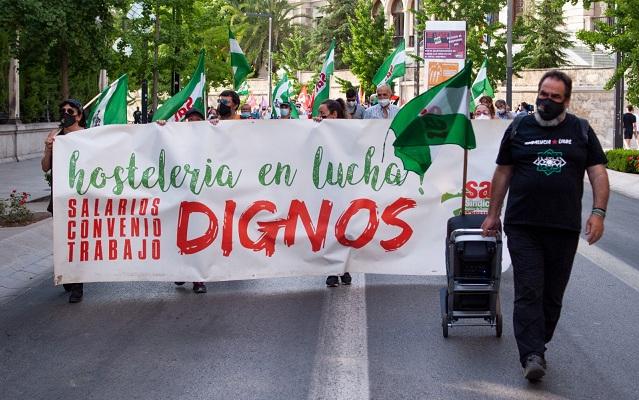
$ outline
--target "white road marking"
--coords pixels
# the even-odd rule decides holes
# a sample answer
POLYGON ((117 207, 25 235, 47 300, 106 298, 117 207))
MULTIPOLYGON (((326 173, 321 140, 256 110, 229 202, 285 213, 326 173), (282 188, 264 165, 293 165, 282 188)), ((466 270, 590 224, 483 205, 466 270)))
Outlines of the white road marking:
POLYGON ((369 380, 367 342, 367 318, 365 292, 365 274, 355 273, 352 277, 352 285, 333 288, 326 288, 326 294, 324 298, 318 335, 318 342, 314 357, 311 383, 307 399, 312 400, 326 399, 334 400, 369 399, 369 380))
POLYGON ((639 271, 613 255, 598 247, 589 245, 586 240, 580 238, 578 252, 579 253, 599 267, 617 278, 621 281, 635 290, 639 292, 639 271))

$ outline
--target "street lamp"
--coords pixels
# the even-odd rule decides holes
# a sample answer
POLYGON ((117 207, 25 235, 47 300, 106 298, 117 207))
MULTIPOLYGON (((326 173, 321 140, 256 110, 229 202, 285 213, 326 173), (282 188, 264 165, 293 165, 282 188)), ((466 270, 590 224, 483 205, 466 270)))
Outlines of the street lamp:
POLYGON ((269 23, 268 54, 269 52, 268 65, 268 92, 269 106, 272 106, 272 72, 271 74, 272 68, 272 13, 262 13, 248 12, 244 15, 254 17, 268 17, 269 23))

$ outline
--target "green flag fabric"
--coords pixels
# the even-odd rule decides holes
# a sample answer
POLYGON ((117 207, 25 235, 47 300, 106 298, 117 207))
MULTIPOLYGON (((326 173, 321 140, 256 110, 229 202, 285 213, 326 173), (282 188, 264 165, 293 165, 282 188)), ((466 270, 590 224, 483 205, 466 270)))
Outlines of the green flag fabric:
POLYGON ((89 128, 97 126, 115 124, 127 124, 127 103, 128 81, 128 76, 125 74, 109 85, 104 88, 95 104, 92 108, 87 121, 89 128))
POLYGON ((469 62, 459 73, 408 102, 399 112, 392 121, 390 128, 394 133, 396 138, 393 144, 395 155, 402 160, 405 170, 416 172, 420 176, 424 174, 431 164, 430 145, 456 144, 466 149, 472 149, 476 147, 474 132, 469 117, 468 105, 469 101, 469 92, 472 63, 469 62))
POLYGON ((470 108, 473 113, 476 105, 479 104, 479 100, 482 96, 486 95, 494 98, 494 91, 488 79, 487 75, 487 71, 488 59, 486 58, 483 62, 481 67, 471 87, 472 101, 470 108))
POLYGON ((404 76, 405 72, 405 66, 406 56, 404 39, 402 39, 400 43, 393 53, 387 57, 376 73, 373 79, 373 83, 378 87, 384 84, 389 84, 396 78, 404 76))
POLYGON ((192 108, 199 110, 206 117, 204 102, 206 94, 205 63, 205 52, 201 49, 197 67, 193 74, 189 83, 181 90, 161 105, 153 115, 153 121, 162 120, 167 120, 178 122, 183 120, 186 112, 192 108))
POLYGON ((229 27, 230 55, 230 57, 233 74, 234 90, 239 90, 242 84, 246 79, 246 78, 251 71, 250 65, 233 33, 229 27))
POLYGON ((272 102, 273 106, 271 118, 274 119, 280 118, 280 104, 285 103, 289 103, 291 119, 299 119, 299 117, 296 106, 291 102, 290 97, 290 91, 291 87, 290 82, 288 79, 287 74, 284 74, 281 79, 277 82, 272 95, 272 102))
POLYGON ((238 95, 241 96, 248 96, 249 94, 249 88, 248 81, 245 80, 237 90, 238 95))
POLYGON ((315 86, 313 97, 312 116, 315 117, 319 115, 319 107, 321 103, 329 98, 330 80, 334 70, 334 57, 335 39, 333 39, 325 58, 319 77, 319 79, 315 86))

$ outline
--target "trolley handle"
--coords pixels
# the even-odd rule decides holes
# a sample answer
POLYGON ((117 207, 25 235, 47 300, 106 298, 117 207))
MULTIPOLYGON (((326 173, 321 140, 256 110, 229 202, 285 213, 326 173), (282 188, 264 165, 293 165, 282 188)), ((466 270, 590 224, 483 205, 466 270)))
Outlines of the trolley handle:
POLYGON ((494 236, 490 236, 484 237, 480 235, 484 232, 481 228, 463 228, 459 229, 456 229, 451 232, 450 241, 456 243, 458 236, 470 235, 474 236, 471 239, 476 240, 493 241, 499 243, 502 241, 501 236, 501 231, 497 231, 494 236))

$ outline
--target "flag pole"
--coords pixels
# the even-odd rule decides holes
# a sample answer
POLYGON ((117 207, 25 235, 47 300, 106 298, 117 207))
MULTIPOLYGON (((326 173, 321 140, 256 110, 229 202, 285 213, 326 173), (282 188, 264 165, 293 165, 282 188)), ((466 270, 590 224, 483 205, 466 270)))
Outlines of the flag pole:
POLYGON ((464 148, 463 176, 462 195, 461 215, 464 216, 465 214, 466 191, 467 177, 468 155, 468 150, 464 148))

